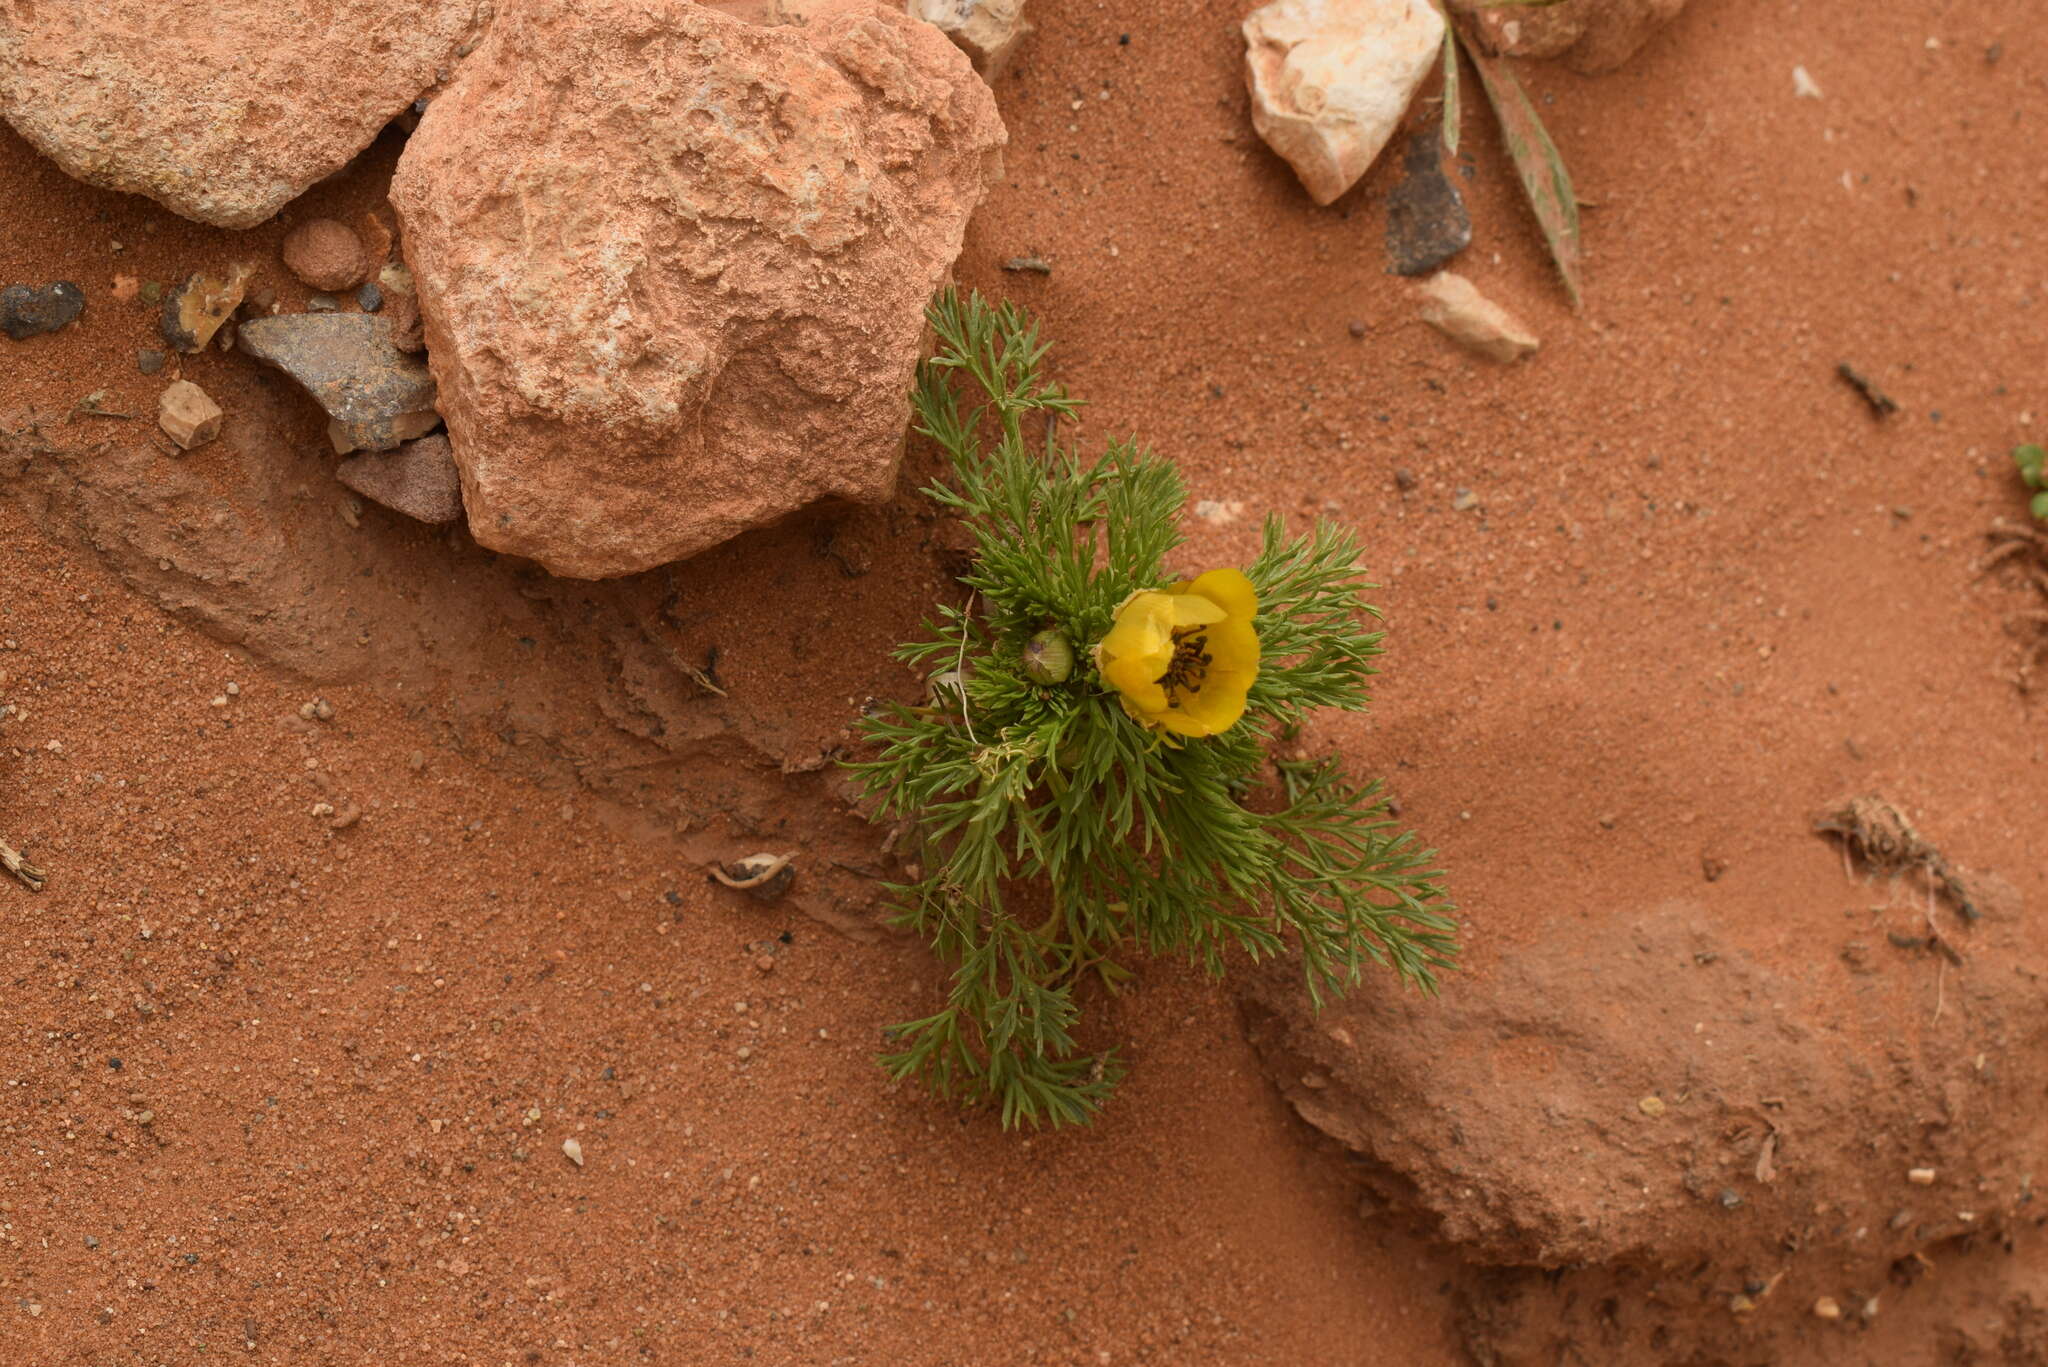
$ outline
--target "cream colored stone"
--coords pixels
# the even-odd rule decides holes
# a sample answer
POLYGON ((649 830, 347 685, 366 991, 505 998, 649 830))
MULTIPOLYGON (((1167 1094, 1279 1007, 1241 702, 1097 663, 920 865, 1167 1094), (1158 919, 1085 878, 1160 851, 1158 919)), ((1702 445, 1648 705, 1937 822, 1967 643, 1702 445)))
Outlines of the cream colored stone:
POLYGON ((983 80, 993 81, 1002 73, 1015 49, 1032 27, 1023 17, 1024 0, 908 0, 907 8, 911 16, 936 26, 966 53, 983 80))
POLYGON ((160 396, 158 421, 160 426, 181 449, 190 450, 214 440, 219 434, 224 418, 224 412, 197 384, 180 379, 168 386, 160 396))
POLYGON ((1356 183, 1392 136, 1415 92, 1440 56, 1445 21, 1426 0, 1276 0, 1252 13, 1242 24, 1247 44, 1246 73, 1255 128, 1274 151, 1289 162, 1317 204, 1330 204, 1356 183))
POLYGON ((1418 290, 1423 300, 1421 315, 1425 321, 1470 350, 1497 362, 1511 362, 1537 350, 1540 342, 1529 329, 1505 309, 1484 297, 1469 280, 1453 272, 1443 271, 1423 283, 1418 290))

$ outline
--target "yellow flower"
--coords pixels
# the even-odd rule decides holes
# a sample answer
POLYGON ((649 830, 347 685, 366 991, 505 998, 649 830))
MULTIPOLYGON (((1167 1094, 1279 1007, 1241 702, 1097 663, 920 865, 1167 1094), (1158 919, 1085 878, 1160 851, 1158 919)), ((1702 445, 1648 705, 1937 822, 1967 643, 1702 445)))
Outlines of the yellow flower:
POLYGON ((1142 724, 1186 736, 1208 736, 1226 731, 1242 717, 1249 688, 1259 672, 1260 644, 1252 623, 1257 609, 1256 590, 1242 571, 1227 568, 1210 571, 1193 580, 1132 594, 1117 610, 1113 627, 1095 648, 1095 660, 1102 677, 1119 691, 1125 711, 1142 724))

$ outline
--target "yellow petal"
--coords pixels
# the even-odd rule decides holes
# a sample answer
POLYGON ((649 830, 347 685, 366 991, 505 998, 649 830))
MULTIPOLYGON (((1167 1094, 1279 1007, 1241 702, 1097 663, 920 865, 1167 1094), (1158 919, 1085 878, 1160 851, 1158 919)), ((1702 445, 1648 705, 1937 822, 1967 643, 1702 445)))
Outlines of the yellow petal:
POLYGON ((1204 598, 1223 610, 1225 617, 1244 619, 1248 624, 1257 612, 1257 593, 1250 580, 1239 569, 1221 568, 1206 572, 1193 580, 1171 586, 1167 592, 1204 598))
POLYGON ((1171 633, 1173 602, 1166 594, 1148 591, 1134 595, 1121 609, 1113 627, 1096 648, 1096 665, 1106 681, 1147 710, 1162 710, 1167 704, 1165 693, 1157 682, 1170 666, 1174 647, 1171 633))
POLYGON ((1191 593, 1183 594, 1174 593, 1165 595, 1172 611, 1172 626, 1177 629, 1209 625, 1225 620, 1228 614, 1225 608, 1207 597, 1191 593))
POLYGON ((1241 719, 1246 709, 1246 698, 1256 671, 1219 670, 1212 667, 1207 673, 1198 692, 1182 692, 1180 707, 1163 715, 1159 724, 1179 734, 1194 736, 1216 735, 1229 729, 1241 719))
POLYGON ((1261 656, 1261 644, 1248 618, 1233 617, 1207 630, 1206 650, 1211 659, 1210 674, 1222 671, 1247 671, 1255 677, 1261 656))

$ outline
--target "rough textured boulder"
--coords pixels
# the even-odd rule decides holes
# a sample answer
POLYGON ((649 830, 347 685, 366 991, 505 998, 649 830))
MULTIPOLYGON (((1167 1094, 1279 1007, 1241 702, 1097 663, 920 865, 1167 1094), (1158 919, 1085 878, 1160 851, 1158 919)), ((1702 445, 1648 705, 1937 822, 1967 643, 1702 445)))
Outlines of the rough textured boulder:
POLYGON ((1246 76, 1255 128, 1274 151, 1289 162, 1317 204, 1333 203, 1362 176, 1396 130, 1416 90, 1440 56, 1445 22, 1428 0, 1274 0, 1246 17, 1241 28, 1247 43, 1246 76))
POLYGON ((237 0, 208 3, 120 3, 115 0, 12 0, 0 4, 0 116, 67 172, 89 184, 148 196, 186 218, 241 229, 261 223, 310 185, 343 167, 445 70, 476 25, 478 0, 351 0, 348 4, 237 0))
POLYGON ((760 27, 718 10, 657 0, 532 0, 504 12, 452 87, 433 102, 405 151, 392 190, 475 538, 577 578, 619 576, 685 557, 825 496, 879 501, 894 487, 925 305, 958 254, 968 216, 998 172, 1003 133, 991 96, 963 54, 934 29, 868 0, 821 5, 803 26, 760 27))
POLYGON ((1683 10, 1686 0, 1566 0, 1549 7, 1489 7, 1485 0, 1452 0, 1463 29, 1489 51, 1510 56, 1545 58, 1561 57, 1577 70, 1590 73, 1611 70, 1628 60, 1656 30, 1683 10))
POLYGON ((1995 1231, 2026 1201, 2040 1154, 2031 1100, 2048 1046, 2048 946, 2027 926, 2010 883, 1973 927, 1941 909, 1942 936, 1962 945, 1955 964, 1930 947, 1918 889, 1900 891, 1886 924, 1846 922, 1833 904, 1805 912, 1790 963, 1771 964, 1722 935, 1706 907, 1679 901, 1642 914, 1560 929, 1479 976, 1455 975, 1437 1000, 1369 984, 1315 1017, 1308 1012, 1298 969, 1267 974, 1254 988, 1254 1038, 1285 1095, 1308 1122, 1370 1159, 1473 1261, 1552 1268, 1599 1263, 1655 1269, 1854 1267, 1878 1286, 1888 1265, 1941 1240, 1995 1231))

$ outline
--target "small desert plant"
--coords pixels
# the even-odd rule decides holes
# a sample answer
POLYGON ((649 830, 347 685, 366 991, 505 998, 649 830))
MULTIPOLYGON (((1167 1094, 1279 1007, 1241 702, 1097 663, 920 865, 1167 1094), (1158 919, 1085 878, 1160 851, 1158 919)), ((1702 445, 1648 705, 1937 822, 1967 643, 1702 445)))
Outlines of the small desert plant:
POLYGON ((2029 488, 2036 491, 2030 499, 2029 508, 2034 517, 2048 522, 2048 450, 2038 444, 2022 444, 2013 450, 2012 455, 2024 484, 2029 488))
POLYGON ((944 1008, 893 1028, 886 1069, 963 1102, 998 1101, 1004 1125, 1083 1122, 1096 1112, 1123 1070, 1115 1050, 1091 1051, 1075 1037, 1083 985, 1091 978, 1110 991, 1129 978, 1129 955, 1181 954, 1219 976, 1233 951, 1258 959, 1297 946, 1312 997, 1345 988, 1372 959, 1426 991, 1455 959, 1454 929, 1431 853, 1391 825, 1377 784, 1352 784, 1331 759, 1268 760, 1267 748, 1316 708, 1363 709, 1381 634, 1369 630, 1355 538, 1331 524, 1290 539, 1272 519, 1253 563, 1178 580, 1167 569, 1186 492, 1174 465, 1127 441, 1091 461, 1057 440, 1056 424, 1078 406, 1042 374, 1047 347, 1018 310, 948 293, 929 311, 938 351, 920 370, 913 401, 919 431, 943 448, 952 473, 925 493, 958 516, 975 541, 965 604, 942 606, 926 637, 897 653, 928 676, 922 705, 892 704, 865 725, 877 757, 853 766, 877 813, 909 833, 910 882, 892 886, 899 924, 924 936, 953 973, 944 1008))

